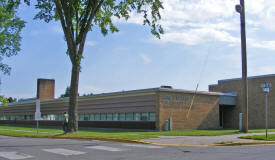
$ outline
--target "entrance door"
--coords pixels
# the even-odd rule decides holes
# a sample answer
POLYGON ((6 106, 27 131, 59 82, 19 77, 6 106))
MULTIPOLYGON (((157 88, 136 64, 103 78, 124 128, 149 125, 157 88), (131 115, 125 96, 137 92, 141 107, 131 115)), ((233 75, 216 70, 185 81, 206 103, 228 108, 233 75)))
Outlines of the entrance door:
POLYGON ((224 119, 223 112, 223 108, 221 105, 219 108, 219 124, 220 128, 223 128, 223 117, 224 119))

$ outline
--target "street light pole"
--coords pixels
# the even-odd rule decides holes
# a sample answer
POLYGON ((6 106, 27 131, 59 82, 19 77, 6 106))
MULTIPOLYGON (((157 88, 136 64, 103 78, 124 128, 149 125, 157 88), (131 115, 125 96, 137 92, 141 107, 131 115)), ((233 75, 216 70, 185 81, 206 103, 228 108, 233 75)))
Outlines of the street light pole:
POLYGON ((266 137, 266 141, 268 137, 268 95, 270 91, 270 87, 272 87, 272 84, 270 83, 264 83, 262 84, 261 85, 261 86, 263 90, 263 91, 265 94, 265 123, 266 137))
POLYGON ((266 141, 268 136, 267 134, 268 132, 268 92, 266 92, 265 95, 265 102, 266 100, 265 105, 265 116, 266 120, 265 118, 266 122, 264 123, 266 124, 265 128, 266 126, 266 141))
POLYGON ((246 40, 245 21, 245 7, 244 0, 240 0, 240 4, 238 5, 236 5, 236 10, 239 14, 240 12, 241 30, 241 39, 242 57, 242 103, 242 110, 243 114, 242 125, 242 131, 246 133, 248 132, 248 92, 247 73, 247 65, 246 46, 246 40))

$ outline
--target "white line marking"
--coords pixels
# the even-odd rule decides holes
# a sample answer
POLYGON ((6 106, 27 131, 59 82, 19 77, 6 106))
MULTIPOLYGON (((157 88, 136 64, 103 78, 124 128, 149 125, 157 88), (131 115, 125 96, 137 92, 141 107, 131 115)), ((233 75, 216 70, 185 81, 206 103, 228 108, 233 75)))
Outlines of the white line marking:
POLYGON ((0 152, 0 157, 1 157, 11 160, 16 160, 29 158, 33 157, 33 156, 21 153, 15 152, 0 152))
POLYGON ((102 150, 115 152, 118 151, 125 151, 128 149, 123 149, 110 147, 104 146, 90 146, 85 148, 93 149, 102 150))
POLYGON ((133 147, 147 148, 158 149, 163 148, 165 147, 159 146, 148 145, 138 144, 123 144, 124 146, 133 147))
POLYGON ((66 156, 75 155, 85 154, 85 152, 77 151, 70 150, 61 148, 55 148, 53 149, 43 149, 43 151, 44 151, 57 154, 66 155, 66 156))

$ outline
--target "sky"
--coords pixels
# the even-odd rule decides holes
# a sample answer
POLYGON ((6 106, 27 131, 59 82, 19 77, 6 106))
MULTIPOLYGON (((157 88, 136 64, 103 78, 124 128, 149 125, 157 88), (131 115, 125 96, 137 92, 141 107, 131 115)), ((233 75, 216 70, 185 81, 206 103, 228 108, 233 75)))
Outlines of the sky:
MULTIPOLYGON (((150 28, 142 25, 142 17, 133 12, 129 21, 113 19, 120 32, 108 35, 104 37, 96 27, 88 35, 81 67, 79 90, 80 95, 90 93, 103 93, 127 90, 151 88, 163 85, 168 85, 178 89, 194 90, 199 82, 198 90, 207 91, 209 84, 215 84, 218 80, 241 77, 240 17, 234 6, 240 2, 236 0, 162 0, 165 9, 161 11, 162 19, 160 23, 164 29, 165 33, 159 40, 150 34, 150 28)), ((55 79, 55 97, 58 98, 70 84, 71 66, 69 58, 66 54, 66 45, 60 22, 52 22, 48 23, 38 20, 33 20, 34 15, 38 12, 33 6, 29 7, 24 5, 19 10, 18 15, 27 22, 22 34, 21 49, 18 55, 4 60, 12 69, 10 76, 1 74, 0 95, 18 98, 30 98, 36 96, 36 88, 37 78, 46 78, 55 79)), ((246 19, 248 76, 275 74, 275 0, 246 0, 246 19)))

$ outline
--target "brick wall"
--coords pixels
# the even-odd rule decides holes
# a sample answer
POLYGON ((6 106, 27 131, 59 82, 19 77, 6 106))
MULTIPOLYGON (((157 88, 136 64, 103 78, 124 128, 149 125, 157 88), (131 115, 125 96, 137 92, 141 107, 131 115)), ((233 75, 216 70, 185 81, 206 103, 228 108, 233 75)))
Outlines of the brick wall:
MULTIPOLYGON (((248 110, 248 114, 249 128, 254 129, 265 128, 265 99, 264 94, 260 85, 263 83, 268 82, 272 83, 275 88, 275 75, 268 75, 262 76, 252 77, 248 78, 248 105, 249 109, 248 110)), ((233 128, 237 130, 239 122, 239 115, 242 111, 242 94, 241 79, 233 79, 231 80, 224 80, 218 81, 218 86, 209 86, 209 91, 221 92, 225 93, 232 92, 237 92, 237 105, 234 107, 225 107, 224 124, 224 128, 233 128)), ((269 128, 275 128, 275 90, 271 88, 269 98, 269 128)))
POLYGON ((178 129, 215 129, 219 128, 219 95, 213 95, 197 93, 188 118, 187 117, 187 113, 191 103, 194 93, 189 92, 183 93, 185 92, 165 92, 161 91, 157 93, 158 97, 157 111, 156 130, 163 130, 165 121, 172 117, 173 121, 173 129, 177 130, 178 129))
POLYGON ((54 94, 55 80, 51 79, 38 79, 37 82, 37 98, 41 100, 54 99, 54 94))

